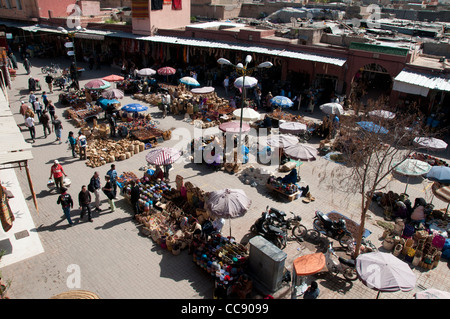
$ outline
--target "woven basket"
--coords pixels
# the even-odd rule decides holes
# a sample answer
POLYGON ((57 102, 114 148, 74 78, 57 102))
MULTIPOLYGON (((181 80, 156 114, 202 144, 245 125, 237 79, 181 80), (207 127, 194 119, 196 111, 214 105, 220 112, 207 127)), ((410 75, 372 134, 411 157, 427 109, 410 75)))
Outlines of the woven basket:
POLYGON ((50 299, 100 299, 100 297, 96 294, 92 292, 84 290, 73 290, 65 292, 64 292, 57 295, 51 297, 50 299))

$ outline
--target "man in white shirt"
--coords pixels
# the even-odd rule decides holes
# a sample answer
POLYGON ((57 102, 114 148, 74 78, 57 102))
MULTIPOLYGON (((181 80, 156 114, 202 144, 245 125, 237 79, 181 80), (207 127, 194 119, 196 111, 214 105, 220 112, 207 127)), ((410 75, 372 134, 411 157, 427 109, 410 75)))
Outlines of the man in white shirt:
POLYGON ((223 82, 223 84, 225 91, 225 95, 227 98, 228 94, 229 80, 229 78, 230 77, 226 76, 223 82))
POLYGON ((42 114, 42 105, 38 98, 36 96, 36 100, 33 103, 33 107, 38 117, 39 120, 42 114))
POLYGON ((25 120, 25 124, 28 128, 29 129, 31 138, 33 143, 35 142, 35 127, 34 122, 35 122, 33 118, 29 114, 28 116, 25 120))
POLYGON ((79 148, 80 160, 84 159, 88 159, 86 157, 87 139, 86 136, 79 132, 78 141, 79 148))
POLYGON ((165 118, 167 114, 167 111, 171 102, 171 98, 169 93, 165 93, 163 96, 162 100, 163 106, 163 118, 165 118))

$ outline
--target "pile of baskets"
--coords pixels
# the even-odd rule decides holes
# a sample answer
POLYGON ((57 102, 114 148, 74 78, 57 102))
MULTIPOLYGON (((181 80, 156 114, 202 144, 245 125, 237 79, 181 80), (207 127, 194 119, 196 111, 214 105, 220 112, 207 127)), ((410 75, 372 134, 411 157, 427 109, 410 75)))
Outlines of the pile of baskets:
POLYGON ((117 161, 125 160, 130 158, 134 155, 145 150, 145 143, 138 141, 133 141, 128 139, 124 139, 117 141, 105 139, 92 139, 88 144, 86 153, 88 159, 86 165, 90 167, 98 167, 110 163, 117 161))

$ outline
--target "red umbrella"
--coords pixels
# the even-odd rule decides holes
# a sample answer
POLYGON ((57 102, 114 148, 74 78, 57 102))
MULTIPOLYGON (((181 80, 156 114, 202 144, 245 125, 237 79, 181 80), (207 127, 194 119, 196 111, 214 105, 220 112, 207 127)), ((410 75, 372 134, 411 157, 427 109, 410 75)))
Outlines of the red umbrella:
POLYGON ((157 71, 159 75, 168 76, 168 75, 172 75, 176 73, 176 70, 174 68, 170 67, 163 67, 157 70, 157 71))
POLYGON ((168 77, 169 75, 173 75, 177 72, 176 71, 174 68, 170 67, 163 67, 159 69, 158 68, 157 73, 160 75, 166 76, 166 80, 168 83, 168 77))
POLYGON ((104 80, 109 82, 113 82, 120 81, 124 80, 124 77, 117 75, 113 74, 102 78, 104 80))

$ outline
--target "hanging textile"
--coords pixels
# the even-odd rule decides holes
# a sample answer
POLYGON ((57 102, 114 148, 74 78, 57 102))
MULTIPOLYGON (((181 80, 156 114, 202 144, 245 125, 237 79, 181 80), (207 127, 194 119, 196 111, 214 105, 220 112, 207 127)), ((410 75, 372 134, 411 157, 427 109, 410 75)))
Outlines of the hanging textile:
POLYGON ((15 218, 9 205, 8 196, 7 198, 6 190, 2 185, 0 188, 0 218, 3 230, 6 232, 10 230, 12 227, 13 222, 15 218))
POLYGON ((148 0, 132 0, 132 17, 135 18, 149 18, 149 4, 148 0))
POLYGON ((182 8, 182 0, 172 0, 172 10, 181 10, 182 8))
POLYGON ((172 4, 172 0, 163 0, 164 5, 171 5, 172 4))
POLYGON ((163 0, 151 0, 151 10, 162 10, 163 8, 163 0))

